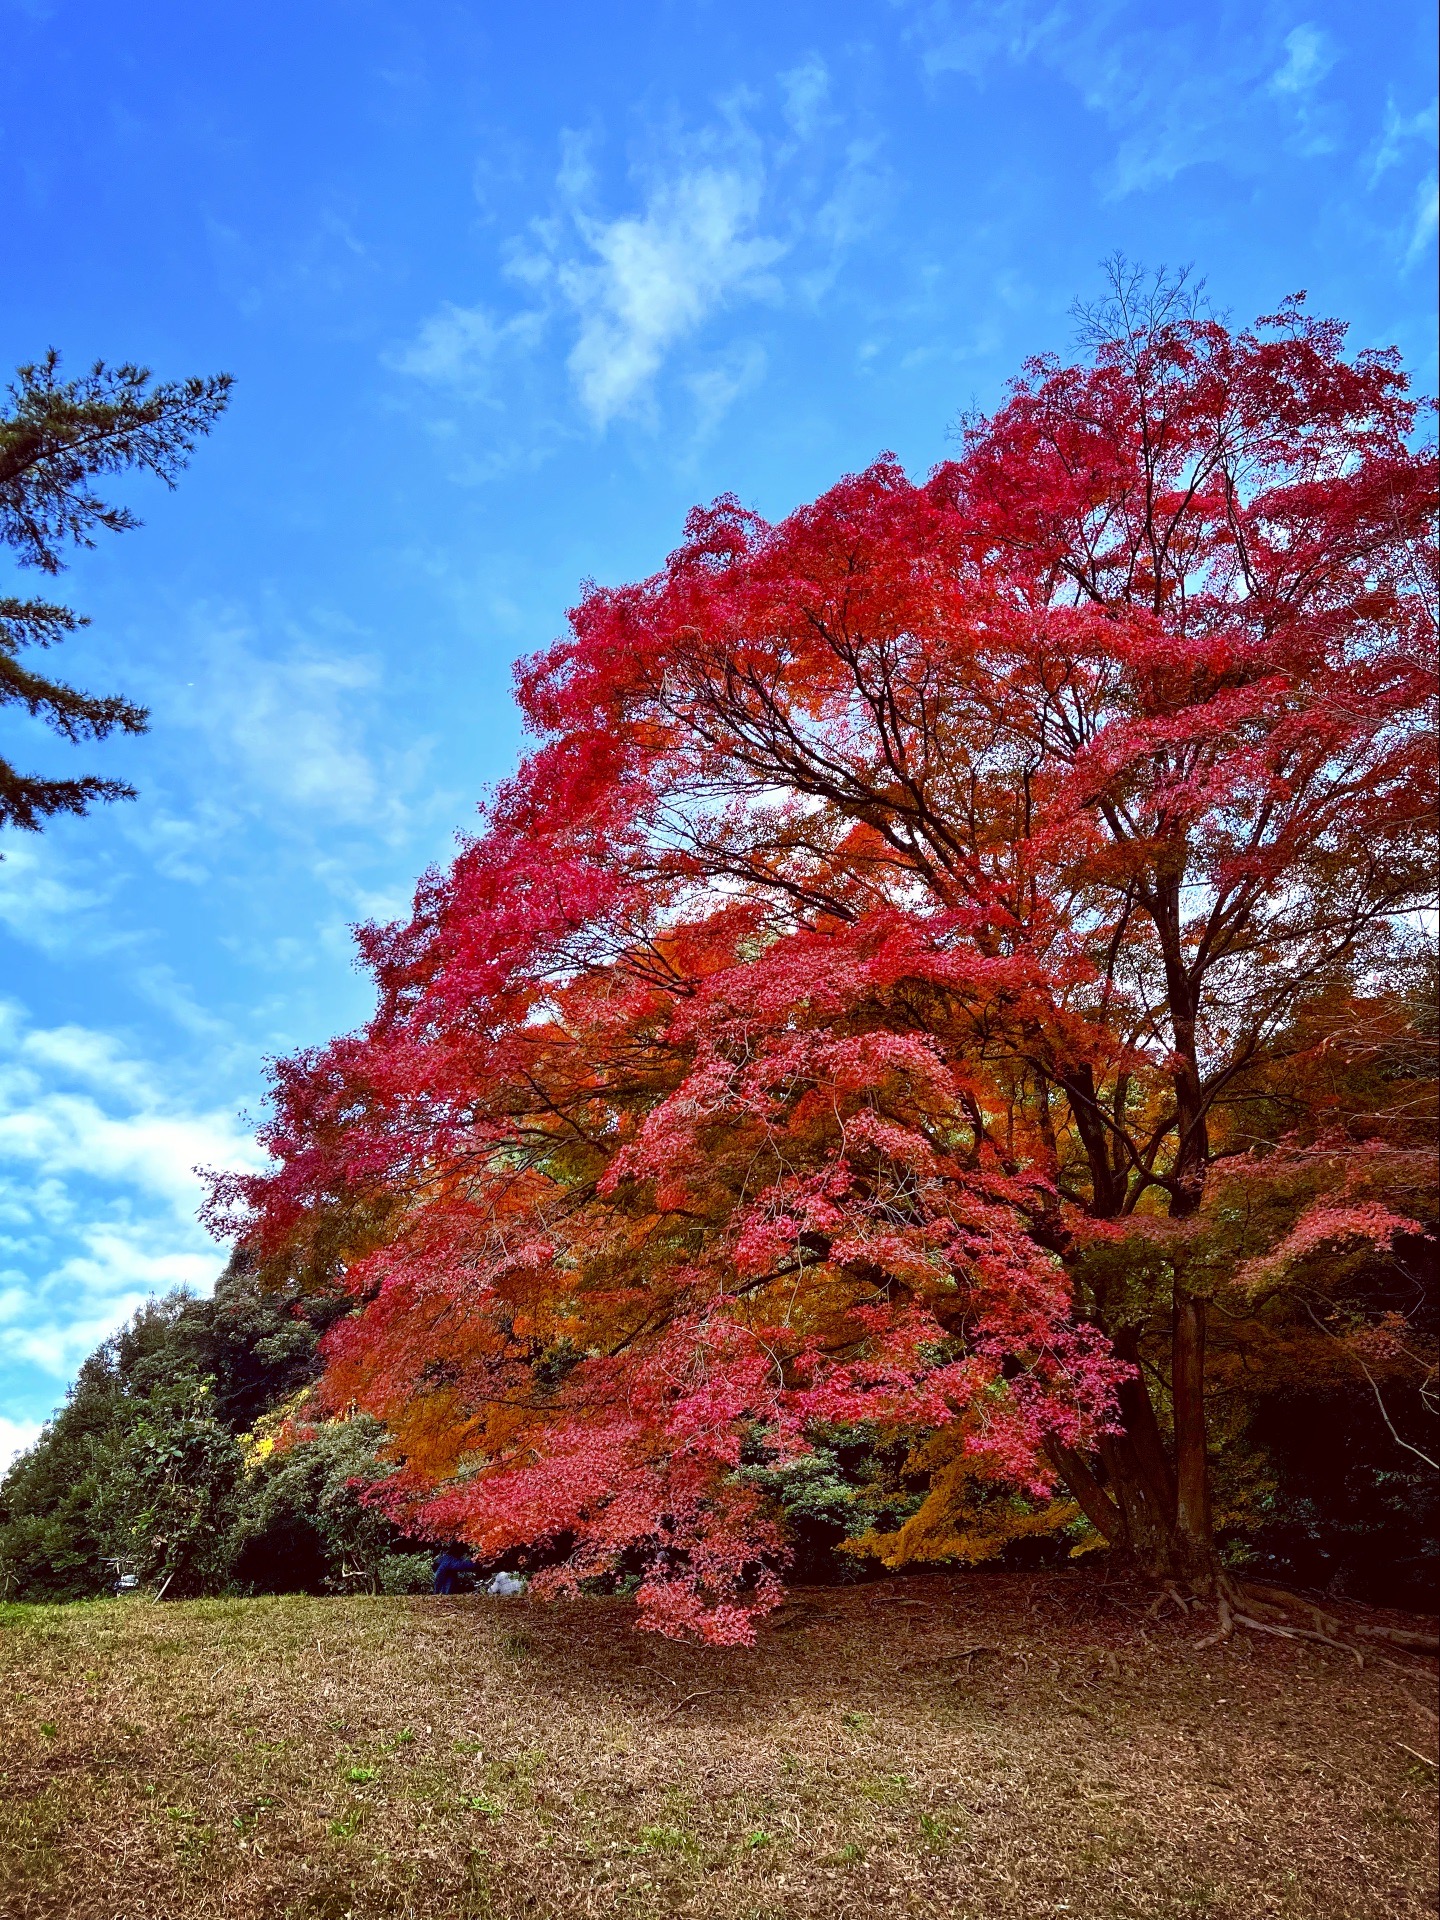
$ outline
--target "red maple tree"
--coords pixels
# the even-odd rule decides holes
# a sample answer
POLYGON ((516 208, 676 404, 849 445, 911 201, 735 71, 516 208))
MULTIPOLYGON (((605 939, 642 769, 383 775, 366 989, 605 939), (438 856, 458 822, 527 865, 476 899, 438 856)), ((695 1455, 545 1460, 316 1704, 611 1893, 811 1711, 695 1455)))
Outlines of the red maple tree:
POLYGON ((989 1476, 1040 1495, 1062 1481, 1101 1534, 1157 1574, 1221 1586, 1206 1455, 1207 1309, 1219 1290, 1275 1281, 1324 1250, 1384 1247, 1404 1228, 1414 1160, 1315 1135, 1287 1148, 1272 1125, 1274 1075, 1315 1045, 1308 1010, 1371 990, 1397 962, 1409 915, 1434 892, 1435 461, 1411 444, 1417 410, 1394 352, 1344 355, 1344 329, 1291 303, 1245 332, 1203 314, 1172 284, 1120 277, 1077 364, 1032 360, 993 416, 967 423, 959 456, 916 485, 887 457, 773 526, 728 497, 690 515, 684 543, 652 580, 585 594, 566 639, 519 671, 519 700, 539 741, 448 872, 424 878, 409 922, 361 934, 380 1000, 369 1027, 276 1069, 271 1174, 219 1182, 216 1211, 279 1275, 350 1289, 358 1306, 330 1335, 326 1394, 381 1416, 401 1467, 388 1492, 409 1524, 489 1553, 544 1547, 550 1589, 633 1567, 647 1625, 742 1640, 778 1595, 786 1543, 746 1463, 796 1459, 829 1426, 954 1437, 989 1476), (1236 1231, 1235 1181, 1269 1184, 1236 1231))

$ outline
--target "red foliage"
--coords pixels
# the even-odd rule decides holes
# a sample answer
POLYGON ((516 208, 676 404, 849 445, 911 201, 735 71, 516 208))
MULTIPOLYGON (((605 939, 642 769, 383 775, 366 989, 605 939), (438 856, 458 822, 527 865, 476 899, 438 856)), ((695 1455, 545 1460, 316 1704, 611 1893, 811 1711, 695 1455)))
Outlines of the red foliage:
MULTIPOLYGON (((1082 366, 1033 361, 995 417, 970 424, 961 455, 916 486, 887 458, 772 527, 727 498, 689 516, 685 542, 652 580, 585 595, 566 639, 519 671, 519 699, 539 742, 448 872, 422 881, 411 921, 360 935, 380 996, 369 1028, 276 1069, 272 1175, 219 1183, 218 1212, 275 1268, 341 1279, 361 1305, 330 1337, 328 1391, 385 1419, 404 1471, 386 1486, 415 1524, 489 1552, 548 1545, 551 1587, 634 1565, 647 1625, 741 1641, 777 1595, 785 1544, 737 1464, 802 1452, 818 1422, 921 1431, 960 1421, 994 1473, 1035 1489, 1115 1430, 1117 1387, 1134 1374, 1075 1310, 1067 1264, 1084 1222, 1195 1214, 1232 1107, 1320 987, 1365 975, 1425 886, 1424 826, 1433 800, 1433 460, 1408 444, 1416 413, 1393 354, 1342 357, 1343 332, 1292 303, 1253 332, 1121 299, 1082 366)), ((1183 1458, 1175 1526, 1197 1539, 1183 1458)), ((1275 1257, 1334 1227, 1317 1215, 1275 1257)), ((1193 1443, 1176 1389, 1176 1450, 1193 1443)))

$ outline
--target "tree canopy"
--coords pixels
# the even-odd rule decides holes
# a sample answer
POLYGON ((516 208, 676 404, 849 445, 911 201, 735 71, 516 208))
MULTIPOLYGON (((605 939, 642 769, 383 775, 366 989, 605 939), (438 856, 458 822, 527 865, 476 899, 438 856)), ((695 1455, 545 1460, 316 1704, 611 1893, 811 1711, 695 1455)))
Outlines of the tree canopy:
POLYGON ((428 1586, 431 1558, 406 1552, 402 1536, 356 1492, 386 1473, 376 1456, 382 1429, 366 1416, 302 1426, 295 1418, 318 1368, 317 1337, 345 1303, 261 1293, 244 1262, 233 1263, 206 1298, 179 1291, 151 1302, 85 1360, 63 1407, 0 1478, 0 1600, 45 1601, 90 1598, 111 1591, 121 1570, 174 1598, 208 1593, 428 1586))
MULTIPOLYGON (((96 476, 140 469, 172 487, 200 437, 208 433, 228 402, 232 379, 228 374, 153 384, 149 369, 130 364, 108 367, 101 361, 76 380, 62 379, 58 354, 52 349, 40 362, 21 366, 0 407, 0 544, 10 548, 18 564, 52 576, 63 570, 67 548, 93 546, 95 530, 124 531, 140 524, 129 507, 108 503, 89 484, 96 476)), ((18 705, 70 743, 103 739, 116 731, 138 735, 149 724, 146 710, 119 695, 92 695, 37 671, 19 657, 28 649, 52 647, 89 622, 68 608, 43 599, 0 596, 0 703, 18 705)), ((8 759, 0 758, 0 823, 33 831, 58 813, 84 814, 93 802, 133 797, 135 791, 124 781, 92 775, 61 779, 22 774, 8 759)))
POLYGON ((1434 897, 1436 471, 1395 353, 1345 354, 1344 329, 1293 301, 1249 330, 1223 325, 1170 284, 1120 275, 1076 362, 1031 360, 993 416, 968 420, 958 454, 917 484, 887 457, 773 525, 728 496, 690 515, 683 543, 651 580, 585 592, 566 638, 518 671, 519 702, 538 742, 448 871, 423 878, 410 920, 361 934, 379 1005, 368 1027, 275 1068, 270 1173, 217 1181, 214 1218, 286 1284, 344 1286, 357 1306, 327 1337, 324 1393, 383 1421, 397 1468, 382 1495, 407 1526, 493 1553, 522 1544, 545 1553, 551 1590, 633 1567, 646 1625, 741 1641, 776 1598, 790 1548, 773 1485, 844 1433, 911 1446, 930 1493, 881 1553, 975 1558, 1004 1538, 985 1490, 1001 1490, 1011 1533, 1062 1487, 1097 1538, 1207 1592, 1223 1583, 1211 1455, 1244 1380, 1365 1370, 1379 1394, 1424 1379, 1430 1092, 1413 914, 1434 897))

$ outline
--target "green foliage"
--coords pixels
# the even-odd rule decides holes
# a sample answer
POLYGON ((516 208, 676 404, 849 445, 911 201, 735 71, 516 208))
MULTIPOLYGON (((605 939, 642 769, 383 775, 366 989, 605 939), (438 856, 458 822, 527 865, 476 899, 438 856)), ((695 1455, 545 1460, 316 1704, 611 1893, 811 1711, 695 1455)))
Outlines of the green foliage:
POLYGON ((385 1476, 376 1458, 384 1430, 371 1416, 360 1415, 348 1421, 327 1424, 288 1449, 270 1454, 257 1468, 235 1539, 234 1578, 251 1591, 380 1591, 382 1565, 396 1557, 397 1530, 379 1512, 359 1499, 359 1490, 385 1476))
POLYGON ((911 1449, 909 1439, 888 1443, 865 1427, 834 1428, 806 1455, 779 1463, 763 1462, 742 1466, 738 1475, 773 1498, 781 1514, 794 1558, 795 1578, 803 1580, 856 1577, 859 1564, 841 1550, 846 1544, 878 1530, 887 1532, 899 1527, 921 1504, 924 1489, 908 1480, 904 1466, 911 1449))
POLYGON ((377 1577, 379 1591, 384 1594, 395 1595, 428 1592, 432 1585, 434 1557, 429 1550, 421 1552, 394 1552, 382 1554, 378 1560, 377 1577))
POLYGON ((98 1527, 94 1455, 108 1432, 115 1413, 116 1386, 104 1349, 85 1361, 65 1405, 32 1448, 18 1457, 0 1484, 0 1597, 58 1601, 89 1596, 101 1590, 105 1544, 98 1527))
POLYGON ((339 1309, 332 1301, 302 1301, 262 1291, 244 1265, 236 1263, 205 1299, 178 1292, 149 1304, 84 1362, 64 1406, 0 1482, 0 1599, 47 1601, 89 1598, 110 1591, 120 1570, 175 1597, 227 1591, 412 1591, 429 1584, 430 1555, 411 1553, 393 1525, 359 1500, 360 1488, 385 1472, 376 1457, 382 1430, 368 1417, 322 1425, 283 1451, 250 1444, 250 1429, 305 1390, 318 1371, 318 1336, 339 1309))
POLYGON ((228 1538, 236 1519, 243 1458, 238 1439, 214 1417, 209 1382, 184 1373, 168 1381, 157 1381, 147 1394, 121 1396, 112 1426, 93 1446, 90 1502, 93 1525, 107 1561, 111 1559, 178 1596, 212 1592, 226 1580, 229 1558, 228 1538))

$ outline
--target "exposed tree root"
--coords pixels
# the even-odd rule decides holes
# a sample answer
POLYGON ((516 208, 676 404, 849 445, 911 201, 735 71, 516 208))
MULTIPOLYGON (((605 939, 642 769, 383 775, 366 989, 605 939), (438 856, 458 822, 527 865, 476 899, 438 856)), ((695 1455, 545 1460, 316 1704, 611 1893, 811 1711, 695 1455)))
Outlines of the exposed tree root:
POLYGON ((1307 1615, 1317 1630, 1332 1635, 1352 1635, 1423 1654, 1440 1655, 1440 1633, 1416 1631, 1366 1622, 1343 1621, 1305 1597, 1268 1584, 1245 1582, 1240 1589, 1252 1612, 1270 1612, 1291 1618, 1298 1613, 1307 1615))
MULTIPOLYGON (((1164 1609, 1167 1604, 1173 1603, 1182 1614, 1187 1614, 1193 1602, 1182 1594, 1174 1582, 1168 1582, 1147 1610, 1146 1618, 1156 1618, 1164 1609)), ((1199 1604, 1197 1599, 1193 1604, 1199 1604)))
POLYGON ((1352 1654, 1358 1666, 1363 1669, 1365 1662, 1364 1656, 1358 1647, 1318 1630, 1267 1623, 1245 1614, 1236 1614, 1235 1618, 1236 1624, 1242 1625, 1251 1630, 1291 1638, 1299 1638, 1313 1640, 1352 1654))
MULTIPOLYGON (((1385 1658, 1373 1645, 1376 1640, 1414 1654, 1440 1654, 1440 1636, 1391 1627, 1342 1621, 1303 1596, 1265 1583, 1238 1582, 1222 1575, 1215 1594, 1217 1626, 1195 1644, 1199 1650, 1228 1642, 1237 1628, 1288 1639, 1305 1639, 1351 1654, 1362 1669, 1367 1655, 1388 1665, 1401 1664, 1385 1658), (1363 1651, 1356 1639, 1369 1640, 1372 1644, 1363 1651)), ((1200 1601, 1189 1602, 1169 1583, 1150 1611, 1155 1614, 1172 1598, 1184 1612, 1200 1601)))
POLYGON ((1407 1630, 1357 1624, 1351 1630, 1361 1635, 1383 1640, 1390 1644, 1409 1650, 1440 1655, 1440 1634, 1429 1634, 1417 1633, 1407 1630))
POLYGON ((1215 1631, 1196 1642, 1197 1649, 1204 1649, 1217 1644, 1222 1644, 1233 1636, 1235 1617, 1225 1594, 1221 1593, 1217 1600, 1218 1624, 1215 1631))

